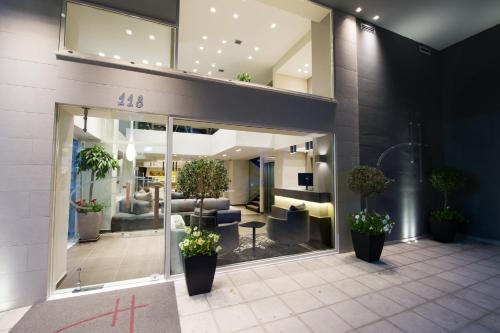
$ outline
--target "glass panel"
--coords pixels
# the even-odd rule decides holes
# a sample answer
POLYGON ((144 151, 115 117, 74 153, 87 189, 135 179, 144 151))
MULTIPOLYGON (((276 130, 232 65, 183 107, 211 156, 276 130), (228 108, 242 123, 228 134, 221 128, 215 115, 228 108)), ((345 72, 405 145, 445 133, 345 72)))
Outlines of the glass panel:
POLYGON ((53 265, 54 289, 72 289, 100 287, 104 284, 140 278, 159 279, 164 272, 164 215, 165 183, 166 117, 134 114, 117 111, 61 105, 58 109, 56 163, 55 225, 53 239, 54 249, 53 265))
POLYGON ((182 273, 182 257, 178 245, 185 237, 185 226, 198 226, 200 201, 195 197, 186 197, 181 184, 177 181, 187 164, 200 159, 210 159, 222 162, 229 178, 229 186, 219 198, 204 198, 203 210, 208 214, 202 218, 201 228, 221 235, 222 250, 218 257, 218 266, 329 249, 334 248, 333 199, 333 140, 331 135, 287 131, 207 123, 175 119, 173 127, 173 157, 171 214, 172 218, 171 249, 171 274, 182 273))
POLYGON ((180 4, 178 68, 203 75, 226 79, 244 81, 277 88, 327 97, 332 97, 332 35, 331 10, 309 1, 271 1, 249 0, 245 1, 221 0, 214 3, 203 0, 181 0, 180 4))
POLYGON ((173 42, 174 28, 169 26, 134 17, 97 8, 92 6, 68 2, 67 7, 64 43, 66 49, 77 53, 132 62, 137 64, 164 67, 173 67, 173 42))

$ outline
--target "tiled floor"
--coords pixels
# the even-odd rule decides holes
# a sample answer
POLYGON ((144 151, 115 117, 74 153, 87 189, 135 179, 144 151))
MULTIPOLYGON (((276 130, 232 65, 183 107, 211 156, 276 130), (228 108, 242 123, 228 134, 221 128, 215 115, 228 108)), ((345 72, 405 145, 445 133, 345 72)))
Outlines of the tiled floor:
POLYGON ((352 253, 322 257, 217 274, 211 294, 188 297, 184 280, 176 280, 176 293, 183 332, 346 332, 350 331, 365 332, 500 332, 500 247, 467 242, 450 244, 442 244, 428 240, 385 246, 381 263, 371 264, 358 260, 352 253))

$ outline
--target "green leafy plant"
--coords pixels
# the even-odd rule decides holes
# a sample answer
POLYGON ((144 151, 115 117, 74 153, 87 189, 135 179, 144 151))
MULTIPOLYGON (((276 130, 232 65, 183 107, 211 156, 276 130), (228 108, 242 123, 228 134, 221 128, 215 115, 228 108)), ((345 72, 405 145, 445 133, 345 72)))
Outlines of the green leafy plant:
POLYGON ((435 210, 431 212, 431 218, 438 221, 449 222, 453 221, 455 222, 462 223, 466 221, 462 213, 454 209, 449 206, 449 196, 451 192, 464 188, 467 178, 463 172, 457 169, 450 167, 433 170, 430 180, 431 184, 435 189, 443 194, 443 208, 435 210))
POLYGON ((364 202, 365 206, 365 209, 368 209, 368 197, 375 194, 380 194, 384 192, 387 188, 389 186, 390 180, 385 177, 384 173, 380 170, 376 168, 367 166, 360 166, 351 170, 348 174, 348 178, 347 180, 350 190, 359 194, 364 202))
POLYGON ((118 168, 118 161, 114 159, 112 155, 106 151, 104 147, 100 145, 94 145, 94 146, 81 150, 77 155, 77 164, 79 173, 86 171, 91 171, 91 181, 89 191, 89 202, 92 202, 93 198, 93 193, 94 181, 105 178, 110 171, 118 168))
POLYGON ((177 190, 183 193, 184 197, 189 198, 197 198, 200 202, 200 221, 203 214, 203 205, 204 199, 208 197, 219 198, 228 188, 229 180, 227 175, 227 171, 222 161, 207 159, 188 161, 179 172, 177 179, 177 190))
POLYGON ((185 229, 186 236, 183 241, 179 243, 179 246, 182 254, 186 257, 190 257, 198 255, 211 255, 218 252, 222 249, 218 244, 220 236, 218 234, 200 230, 196 227, 192 228, 187 226, 185 229))
POLYGON ((252 80, 252 79, 249 73, 243 72, 245 73, 241 73, 237 75, 237 79, 240 81, 247 82, 251 82, 252 80))
POLYGON ((391 233, 395 222, 391 220, 389 215, 387 214, 384 216, 375 212, 368 212, 366 209, 356 214, 351 214, 348 219, 352 229, 353 230, 363 234, 372 235, 380 235, 386 233, 391 233))
POLYGON ((97 203, 95 199, 94 199, 87 203, 85 200, 80 200, 75 203, 77 207, 77 212, 80 213, 84 214, 91 213, 96 213, 100 212, 104 210, 104 205, 97 203))

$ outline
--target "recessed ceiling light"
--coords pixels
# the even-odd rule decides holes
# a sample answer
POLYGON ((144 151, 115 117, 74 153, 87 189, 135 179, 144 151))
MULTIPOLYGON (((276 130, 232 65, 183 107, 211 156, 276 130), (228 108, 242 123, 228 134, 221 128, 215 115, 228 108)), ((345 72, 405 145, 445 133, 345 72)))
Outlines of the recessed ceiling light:
POLYGON ((241 152, 241 150, 243 149, 240 148, 236 149, 236 152, 241 152))
POLYGON ((156 66, 162 66, 162 62, 156 62, 156 66))
POLYGON ((223 51, 219 49, 217 52, 219 54, 223 53, 221 52, 223 51))
POLYGON ((308 67, 309 67, 309 64, 307 63, 303 66, 308 67))
POLYGON ((252 55, 249 55, 248 58, 250 60, 254 59, 253 58, 252 55))
POLYGON ((216 12, 216 8, 212 7, 211 6, 210 11, 211 13, 215 13, 216 12))
POLYGON ((215 68, 216 66, 215 62, 214 64, 213 62, 211 65, 212 68, 215 68))
POLYGON ((300 73, 302 72, 302 69, 298 68, 300 69, 296 70, 300 73))
POLYGON ((239 14, 238 13, 234 13, 233 16, 234 19, 238 19, 239 18, 239 14))
POLYGON ((202 36, 203 41, 204 40, 207 40, 209 38, 206 36, 202 36))
POLYGON ((113 58, 119 60, 121 57, 118 55, 114 55, 113 58))
POLYGON ((222 157, 227 157, 227 154, 223 154, 222 157))
POLYGON ((208 73, 208 75, 212 75, 212 71, 208 71, 207 75, 208 73))
POLYGON ((150 34, 149 37, 150 40, 154 41, 156 39, 155 35, 150 34))
POLYGON ((193 72, 196 73, 199 71, 195 68, 194 70, 193 68, 193 72))
POLYGON ((225 40, 220 41, 223 43, 221 44, 226 44, 228 42, 225 40))
POLYGON ((105 53, 101 52, 100 52, 97 54, 101 57, 105 57, 105 53))
POLYGON ((307 74, 310 72, 307 70, 302 71, 307 74))
POLYGON ((358 13, 362 11, 362 8, 361 7, 357 7, 355 11, 358 13))
POLYGON ((142 63, 145 64, 149 64, 149 61, 147 60, 142 60, 142 63))
POLYGON ((378 20, 380 18, 379 15, 377 15, 373 17, 374 20, 378 20))
POLYGON ((254 47, 254 49, 256 52, 259 51, 260 48, 258 47, 254 47))
POLYGON ((270 27, 273 29, 277 27, 277 24, 273 23, 272 23, 270 27))
POLYGON ((201 62, 198 60, 196 60, 195 63, 198 64, 201 62))
POLYGON ((131 29, 126 29, 125 31, 127 35, 132 35, 133 33, 131 29))
POLYGON ((200 46, 199 49, 203 51, 204 50, 204 46, 200 46))

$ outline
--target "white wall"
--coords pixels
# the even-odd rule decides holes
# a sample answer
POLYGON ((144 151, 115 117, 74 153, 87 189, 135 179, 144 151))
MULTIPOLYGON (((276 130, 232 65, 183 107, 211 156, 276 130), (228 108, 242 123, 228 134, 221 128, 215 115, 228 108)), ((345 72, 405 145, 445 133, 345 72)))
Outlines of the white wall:
POLYGON ((230 160, 224 162, 225 166, 228 171, 228 176, 230 180, 229 187, 226 197, 230 199, 230 203, 233 205, 239 205, 246 204, 249 199, 249 160, 230 160))
POLYGON ((288 90, 306 93, 308 93, 308 80, 300 78, 282 74, 275 73, 273 79, 273 86, 288 90))
POLYGON ((300 152, 295 154, 291 154, 287 152, 279 152, 275 157, 275 188, 292 189, 302 189, 298 185, 298 173, 302 173, 306 171, 306 161, 305 154, 300 152))

